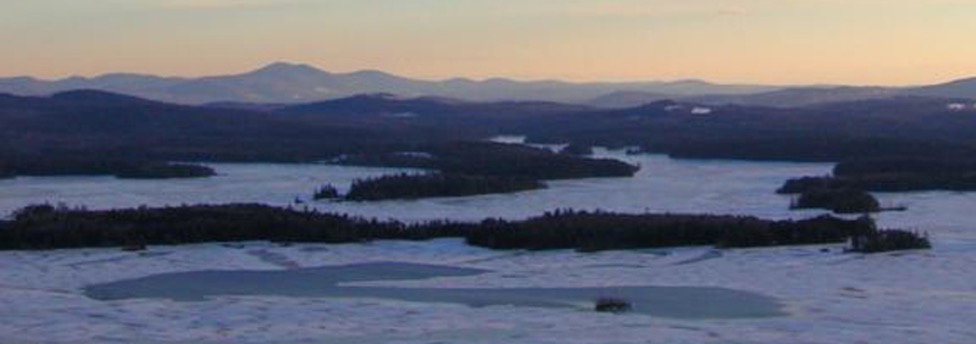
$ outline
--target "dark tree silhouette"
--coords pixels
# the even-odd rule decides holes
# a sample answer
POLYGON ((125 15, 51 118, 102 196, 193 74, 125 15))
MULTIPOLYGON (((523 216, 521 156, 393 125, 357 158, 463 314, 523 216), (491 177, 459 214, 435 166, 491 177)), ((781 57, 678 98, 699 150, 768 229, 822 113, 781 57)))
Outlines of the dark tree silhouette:
POLYGON ((340 194, 337 188, 334 185, 328 184, 322 186, 314 192, 313 198, 317 200, 326 199, 336 199, 340 197, 340 194))
POLYGON ((874 213, 882 210, 880 204, 876 198, 866 191, 846 188, 826 188, 821 188, 805 190, 791 205, 791 209, 808 209, 813 208, 826 209, 841 214, 864 213, 874 213))
POLYGON ((612 159, 594 159, 554 153, 549 150, 520 145, 485 142, 451 142, 407 147, 414 154, 409 154, 402 151, 385 151, 366 154, 348 155, 336 162, 353 165, 423 168, 437 170, 446 174, 463 174, 467 175, 523 177, 541 180, 567 179, 597 177, 631 177, 638 171, 639 167, 612 159))
POLYGON ((194 178, 209 177, 216 174, 212 168, 203 165, 180 163, 147 163, 119 170, 114 173, 116 177, 124 179, 160 179, 183 178, 194 178))
POLYGON ((931 244, 927 235, 920 234, 916 232, 900 230, 878 230, 856 235, 852 237, 850 250, 854 252, 867 253, 875 253, 902 250, 923 249, 927 249, 931 248, 931 244))
POLYGON ((585 251, 683 246, 747 247, 828 243, 842 243, 855 236, 870 236, 875 230, 871 219, 846 220, 827 216, 797 221, 774 221, 744 216, 654 214, 633 215, 602 212, 559 211, 522 221, 488 220, 477 223, 438 221, 409 224, 310 211, 303 211, 252 204, 229 204, 91 211, 44 205, 30 206, 16 212, 12 220, 0 223, 0 249, 45 249, 87 247, 140 247, 144 245, 171 245, 210 242, 253 241, 347 243, 374 240, 421 240, 450 237, 463 238, 472 245, 495 249, 574 249, 585 251))
POLYGON ((458 174, 432 173, 426 174, 404 174, 383 176, 375 178, 355 180, 345 198, 354 201, 371 201, 391 199, 413 199, 433 197, 451 197, 500 193, 508 193, 545 188, 545 184, 529 178, 504 176, 478 176, 458 174))

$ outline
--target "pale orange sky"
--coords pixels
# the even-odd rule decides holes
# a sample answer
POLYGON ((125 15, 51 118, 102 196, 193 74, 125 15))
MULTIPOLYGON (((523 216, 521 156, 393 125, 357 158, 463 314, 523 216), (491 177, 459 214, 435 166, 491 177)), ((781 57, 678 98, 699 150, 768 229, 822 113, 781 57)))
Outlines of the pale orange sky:
POLYGON ((458 76, 480 78, 501 76, 525 79, 555 78, 582 81, 609 80, 665 80, 697 78, 721 82, 785 84, 917 84, 938 82, 976 75, 976 0, 384 0, 0 0, 0 76, 33 75, 47 78, 115 72, 131 72, 191 76, 243 72, 273 61, 304 62, 335 72, 373 68, 412 77, 438 79, 458 76))

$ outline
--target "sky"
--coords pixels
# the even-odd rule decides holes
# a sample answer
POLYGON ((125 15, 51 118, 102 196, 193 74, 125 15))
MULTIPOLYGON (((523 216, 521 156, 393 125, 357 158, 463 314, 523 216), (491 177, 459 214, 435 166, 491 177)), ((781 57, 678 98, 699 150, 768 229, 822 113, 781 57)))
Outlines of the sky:
POLYGON ((49 78, 117 72, 133 72, 178 76, 192 76, 240 73, 274 61, 305 63, 336 72, 374 69, 423 79, 508 77, 519 79, 560 79, 578 81, 671 80, 695 78, 728 83, 899 85, 934 83, 976 75, 976 0, 265 0, 0 0, 0 76, 30 75, 49 78))

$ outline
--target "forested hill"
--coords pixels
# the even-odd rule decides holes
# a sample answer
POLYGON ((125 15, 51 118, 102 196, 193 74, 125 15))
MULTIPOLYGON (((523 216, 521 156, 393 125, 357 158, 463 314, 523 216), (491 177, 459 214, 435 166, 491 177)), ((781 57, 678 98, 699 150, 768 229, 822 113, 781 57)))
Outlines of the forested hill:
POLYGON ((599 145, 623 147, 639 147, 642 151, 666 153, 676 157, 803 161, 837 161, 868 158, 914 156, 937 157, 966 157, 976 146, 976 109, 969 100, 911 97, 894 98, 829 104, 790 109, 738 106, 721 106, 717 107, 662 101, 635 108, 595 112, 566 119, 542 121, 524 127, 524 132, 535 142, 562 143, 569 142, 584 145, 599 145))
POLYGON ((667 153, 677 157, 815 161, 836 161, 885 157, 952 158, 970 156, 976 146, 976 106, 966 100, 917 97, 902 97, 811 106, 793 109, 739 106, 710 106, 664 100, 628 109, 606 110, 544 102, 513 102, 475 103, 439 98, 402 99, 385 95, 370 95, 297 106, 248 109, 174 105, 97 91, 74 91, 47 97, 0 96, 0 168, 33 160, 36 155, 51 159, 134 159, 196 161, 313 161, 353 154, 386 154, 417 149, 444 149, 458 142, 483 140, 499 134, 527 135, 536 142, 573 143, 582 146, 638 147, 642 151, 667 153))
POLYGON ((297 123, 266 114, 253 112, 172 105, 96 91, 74 91, 47 97, 5 97, 0 108, 0 139, 7 143, 0 148, 1 156, 49 155, 92 156, 126 158, 136 157, 181 160, 211 159, 218 160, 289 160, 310 159, 335 154, 358 144, 369 137, 384 137, 375 130, 365 127, 336 126, 323 123, 297 123))
POLYGON ((506 118, 516 118, 527 115, 562 114, 592 110, 585 106, 539 101, 467 102, 455 99, 430 97, 410 98, 403 98, 390 94, 365 94, 341 99, 281 107, 274 111, 287 114, 308 114, 327 115, 335 117, 348 116, 360 117, 364 116, 411 117, 433 116, 437 117, 452 116, 506 118))
POLYGON ((98 91, 85 90, 61 93, 48 97, 25 97, 0 95, 0 140, 10 143, 0 148, 7 154, 60 153, 155 157, 170 159, 248 160, 295 161, 322 159, 370 148, 421 142, 426 143, 465 140, 481 140, 504 132, 503 127, 511 128, 527 118, 537 119, 587 111, 585 107, 538 102, 467 103, 434 98, 398 99, 375 95, 360 96, 327 102, 282 108, 272 112, 229 108, 174 105, 98 91))
MULTIPOLYGON (((107 171, 118 175, 165 161, 231 161, 308 162, 334 159, 339 156, 387 154, 418 149, 452 152, 462 145, 494 154, 488 159, 479 159, 479 167, 468 166, 471 159, 449 160, 465 166, 452 166, 477 175, 479 168, 491 168, 495 161, 542 162, 534 165, 543 171, 525 171, 529 176, 550 174, 544 169, 557 168, 572 171, 598 166, 593 172, 602 175, 600 166, 612 164, 579 157, 565 157, 547 151, 504 149, 482 141, 504 132, 503 127, 515 127, 524 119, 567 115, 564 111, 580 111, 579 107, 545 103, 456 103, 431 99, 403 100, 366 96, 337 101, 333 104, 312 104, 309 111, 293 111, 286 109, 274 112, 167 104, 98 91, 72 91, 48 97, 0 96, 0 156, 0 175, 46 174, 103 174, 107 171), (410 116, 388 115, 414 111, 410 116), (351 103, 360 107, 342 107, 351 103)), ((621 164, 628 172, 632 167, 621 164)))

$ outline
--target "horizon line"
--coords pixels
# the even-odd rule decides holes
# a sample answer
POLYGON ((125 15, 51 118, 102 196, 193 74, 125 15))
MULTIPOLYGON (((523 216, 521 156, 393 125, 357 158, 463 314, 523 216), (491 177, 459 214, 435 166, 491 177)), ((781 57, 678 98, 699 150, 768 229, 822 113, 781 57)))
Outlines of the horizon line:
POLYGON ((960 76, 923 83, 885 84, 852 83, 836 82, 788 83, 789 84, 739 81, 715 80, 697 77, 687 77, 672 79, 655 79, 651 78, 643 79, 581 79, 554 77, 533 77, 495 76, 483 77, 461 76, 436 77, 430 76, 412 76, 375 68, 367 68, 344 71, 333 71, 311 63, 282 60, 277 60, 236 72, 219 72, 196 74, 160 74, 149 72, 122 71, 69 74, 58 76, 39 76, 27 74, 0 76, 0 79, 28 78, 36 81, 47 82, 56 82, 79 78, 84 79, 93 79, 106 76, 119 75, 145 76, 172 79, 192 79, 246 75, 255 72, 277 65, 287 65, 293 67, 308 67, 326 73, 342 75, 370 72, 377 72, 397 77, 419 81, 436 82, 444 82, 456 80, 462 80, 474 82, 485 82, 497 80, 527 83, 540 82, 554 82, 574 84, 593 84, 608 83, 612 84, 639 83, 666 83, 701 82, 715 85, 775 87, 787 88, 806 87, 826 88, 837 87, 876 87, 893 88, 916 87, 942 84, 969 79, 975 77, 960 76))

